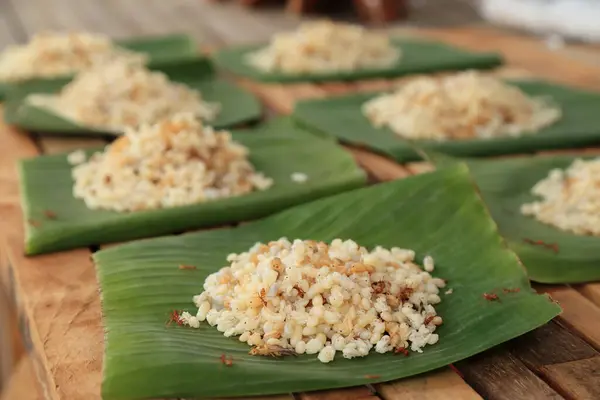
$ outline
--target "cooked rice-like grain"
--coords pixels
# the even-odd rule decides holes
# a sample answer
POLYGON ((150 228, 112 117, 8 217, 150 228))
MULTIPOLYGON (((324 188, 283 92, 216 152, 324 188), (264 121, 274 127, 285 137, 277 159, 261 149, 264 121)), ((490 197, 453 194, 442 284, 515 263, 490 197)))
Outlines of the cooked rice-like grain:
POLYGON ((227 336, 239 336, 239 340, 256 347, 250 354, 267 355, 285 350, 297 353, 318 354, 320 362, 331 362, 337 354, 345 358, 364 357, 374 348, 379 354, 406 348, 421 353, 424 346, 435 344, 439 339, 434 330, 443 323, 433 306, 440 302, 439 289, 445 286, 445 282, 422 270, 414 261, 415 251, 397 248, 389 250, 379 247, 370 252, 351 240, 334 239, 330 244, 308 240, 297 239, 292 242, 284 238, 265 244, 257 243, 247 252, 229 255, 226 260, 231 264, 208 276, 204 283, 204 291, 193 299, 198 310, 194 318, 189 312, 182 315, 181 322, 196 328, 195 321, 206 321, 227 336))
POLYGON ((524 134, 532 134, 556 122, 561 116, 561 109, 546 99, 537 97, 530 97, 518 88, 493 77, 484 75, 476 71, 468 71, 440 78, 432 77, 419 77, 404 84, 394 93, 381 95, 365 103, 362 108, 363 113, 377 129, 386 126, 399 135, 409 139, 444 140, 481 138, 486 139, 502 136, 520 136, 524 134))
POLYGON ((291 178, 292 181, 298 183, 304 183, 308 181, 308 175, 304 173, 298 172, 294 172, 296 173, 292 173, 291 178))
POLYGON ((189 88, 183 84, 170 81, 166 75, 160 72, 152 71, 140 66, 117 62, 81 73, 71 82, 64 87, 59 95, 50 97, 42 96, 31 97, 30 101, 39 106, 52 108, 56 112, 80 124, 119 132, 129 126, 137 126, 141 124, 153 124, 179 113, 193 113, 196 117, 209 121, 214 119, 220 110, 220 104, 205 102, 198 91, 189 88))
POLYGON ((329 21, 304 22, 296 31, 281 33, 274 35, 269 46, 249 54, 246 61, 255 68, 267 72, 282 72, 292 74, 332 72, 384 68, 397 63, 401 55, 400 49, 392 45, 387 35, 369 31, 361 26, 344 23, 336 23, 329 21))
POLYGON ((543 199, 521 205, 521 214, 528 216, 532 216, 541 222, 554 226, 562 230, 581 235, 587 235, 600 236, 600 157, 595 159, 586 161, 579 159, 575 160, 566 170, 556 169, 551 170, 548 176, 533 186, 531 193, 543 199))
POLYGON ((49 32, 35 35, 27 45, 8 46, 0 55, 0 81, 15 82, 35 78, 49 78, 66 76, 117 60, 140 65, 147 62, 147 55, 140 53, 136 53, 116 46, 107 36, 82 32, 68 34, 55 32, 49 32))
POLYGON ((272 180, 255 171, 248 159, 248 149, 232 140, 230 133, 226 131, 215 131, 212 127, 204 126, 192 114, 180 114, 153 125, 142 125, 138 129, 128 128, 124 135, 105 148, 104 152, 97 152, 88 161, 74 167, 72 173, 75 182, 73 192, 75 197, 84 200, 88 208, 121 211, 133 211, 186 205, 246 194, 254 190, 265 190, 273 184, 272 180))
POLYGON ((77 165, 82 163, 85 162, 86 158, 86 154, 84 150, 80 149, 78 149, 67 155, 67 160, 70 165, 77 165))

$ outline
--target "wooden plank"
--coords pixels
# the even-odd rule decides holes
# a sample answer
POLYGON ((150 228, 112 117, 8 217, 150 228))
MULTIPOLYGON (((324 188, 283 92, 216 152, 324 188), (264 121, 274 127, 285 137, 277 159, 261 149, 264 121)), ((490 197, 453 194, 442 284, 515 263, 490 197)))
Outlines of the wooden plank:
MULTIPOLYGON (((19 191, 16 164, 20 158, 33 156, 38 154, 37 148, 29 139, 4 125, 0 107, 0 139, 2 143, 0 147, 0 210, 11 209, 19 203, 19 191)), ((12 368, 24 353, 24 348, 16 338, 19 333, 14 329, 17 327, 16 316, 14 312, 15 302, 14 292, 11 287, 12 277, 8 272, 8 266, 7 253, 0 247, 0 289, 6 297, 2 301, 3 305, 0 311, 3 329, 1 348, 3 357, 2 364, 2 376, 7 376, 12 368)), ((9 225, 3 220, 3 228, 0 232, 0 240, 7 232, 9 225)), ((23 224, 19 220, 19 225, 23 224)))
POLYGON ((14 368, 22 357, 24 353, 24 349, 19 339, 19 335, 16 316, 14 312, 14 304, 10 301, 5 285, 0 285, 0 376, 0 393, 7 382, 14 368))
POLYGON ((510 344, 511 352, 531 369, 537 371, 542 367, 546 365, 563 363, 595 357, 599 355, 598 351, 591 346, 578 336, 555 322, 551 322, 533 331, 514 340, 510 344))
POLYGON ((559 364, 549 365, 541 368, 540 373, 546 379, 555 387, 559 389, 567 398, 578 399, 600 399, 600 356, 587 359, 574 361, 559 364))
POLYGON ((19 363, 5 389, 1 393, 0 400, 44 400, 44 396, 36 377, 33 361, 30 357, 24 357, 19 363))
POLYGON ((404 178, 412 174, 410 171, 404 167, 382 156, 360 149, 353 147, 346 147, 352 154, 359 165, 378 181, 387 181, 404 178))
POLYGON ((517 65, 533 72, 539 77, 588 89, 600 89, 600 75, 596 67, 574 60, 566 62, 564 57, 541 46, 539 41, 523 36, 509 35, 499 29, 487 28, 466 27, 461 28, 438 30, 433 29, 425 30, 417 30, 420 34, 456 45, 479 51, 495 51, 502 52, 506 59, 507 63, 517 65))
POLYGON ((597 306, 574 289, 563 286, 550 286, 534 285, 538 291, 549 293, 553 299, 559 303, 563 309, 563 313, 556 319, 562 324, 574 330, 584 339, 596 349, 600 349, 600 310, 597 306))
POLYGON ((326 82, 318 85, 318 87, 325 91, 329 96, 336 96, 345 95, 357 90, 356 89, 356 85, 352 82, 326 82))
POLYGON ((302 393, 298 394, 297 397, 302 400, 345 400, 350 399, 373 400, 377 400, 378 398, 367 386, 358 386, 349 388, 302 393))
POLYGON ((30 349, 46 395, 52 399, 99 398, 99 389, 102 358, 103 338, 100 316, 100 302, 89 250, 85 249, 28 258, 24 256, 21 214, 19 207, 10 208, 4 207, 0 210, 0 216, 11 231, 2 244, 12 267, 19 317, 24 319, 23 336, 30 349))
POLYGON ((356 89, 360 91, 373 92, 387 91, 392 89, 395 84, 392 80, 386 79, 372 79, 370 80, 356 82, 355 85, 356 89))
MULTIPOLYGON (((81 398, 92 399, 100 396, 98 391, 102 356, 103 335, 100 320, 100 307, 94 269, 90 259, 90 252, 86 249, 28 258, 24 256, 24 236, 21 210, 18 202, 0 203, 0 219, 4 222, 0 235, 2 276, 12 283, 10 290, 14 293, 25 344, 29 348, 46 394, 49 398, 56 399, 60 398, 71 399, 81 398)), ((28 137, 4 125, 0 125, 0 140, 3 144, 0 148, 0 193, 18 193, 18 178, 15 168, 20 157, 37 155, 37 149, 28 137)))
POLYGON ((141 34, 141 33, 152 34, 156 32, 144 32, 134 22, 136 16, 141 14, 146 16, 147 12, 130 14, 123 9, 122 5, 134 2, 116 2, 113 0, 99 2, 87 0, 81 0, 74 2, 70 0, 52 0, 56 7, 62 15, 72 15, 67 21, 63 22, 65 27, 71 27, 74 19, 78 25, 82 25, 88 31, 104 33, 114 38, 123 38, 141 34))
MULTIPOLYGON (((250 400, 295 400, 294 396, 291 394, 283 394, 282 395, 262 396, 258 396, 248 397, 245 399, 250 400)), ((241 400, 239 399, 241 398, 238 397, 234 398, 222 398, 206 399, 209 400, 241 400)), ((177 399, 180 400, 187 400, 185 399, 177 399)), ((172 399, 167 399, 170 400, 172 399)))
POLYGON ((591 283, 587 284, 575 285, 574 288, 580 292, 580 293, 597 306, 600 307, 600 283, 591 283))
POLYGON ((562 399, 560 395, 532 372, 521 362, 515 357, 501 347, 485 352, 455 364, 458 369, 464 375, 464 379, 485 399, 494 400, 537 399, 562 399))
POLYGON ((435 170, 435 166, 432 164, 428 162, 414 162, 406 164, 406 167, 412 174, 416 175, 424 173, 431 172, 435 170))
POLYGON ((38 142, 44 154, 55 154, 69 152, 81 149, 92 148, 96 147, 101 148, 109 142, 106 140, 95 138, 69 138, 47 137, 39 137, 38 142))
POLYGON ((442 400, 446 399, 461 400, 482 399, 477 393, 460 378, 461 377, 449 368, 443 368, 443 369, 414 377, 387 383, 375 385, 378 394, 386 400, 442 400))
MULTIPOLYGON (((247 10, 232 3, 216 4, 211 4, 207 2, 199 2, 195 0, 186 0, 189 1, 195 1, 195 7, 200 8, 203 15, 202 20, 206 27, 228 44, 244 44, 266 42, 278 28, 272 24, 257 13, 252 13, 247 10)), ((272 20, 278 19, 282 13, 278 13, 277 17, 271 16, 272 20)))
POLYGON ((10 3, 2 4, 2 12, 0 12, 0 49, 4 49, 6 46, 23 42, 25 39, 25 33, 21 24, 15 14, 15 11, 10 3))

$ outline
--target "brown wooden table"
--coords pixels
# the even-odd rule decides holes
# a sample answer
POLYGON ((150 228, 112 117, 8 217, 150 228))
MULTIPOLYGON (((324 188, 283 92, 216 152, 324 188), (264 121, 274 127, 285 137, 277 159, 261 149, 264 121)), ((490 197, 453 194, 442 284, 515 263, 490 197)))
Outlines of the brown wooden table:
MULTIPOLYGON (((13 359, 20 360, 13 379, 6 385, 2 400, 52 399, 71 400, 100 398, 103 338, 98 287, 93 266, 90 260, 91 249, 82 249, 29 258, 23 256, 23 230, 15 165, 20 158, 61 152, 104 144, 102 140, 41 138, 0 125, 0 219, 3 228, 0 232, 0 280, 9 299, 6 303, 13 304, 16 316, 12 324, 18 327, 26 356, 22 356, 18 343, 11 346, 16 350, 13 359)), ((413 378, 378 385, 320 392, 295 394, 296 398, 307 400, 368 399, 478 399, 565 398, 600 399, 600 283, 581 285, 536 286, 538 290, 550 293, 565 308, 562 315, 543 327, 505 344, 447 368, 413 378)), ((497 30, 481 28, 462 28, 450 30, 429 30, 416 33, 474 49, 503 51, 509 63, 497 72, 504 76, 532 75, 600 91, 600 68, 588 58, 582 59, 573 50, 550 52, 536 39, 510 36, 497 30)), ((395 84, 393 80, 381 79, 367 82, 314 84, 266 85, 243 80, 238 82, 255 92, 276 113, 289 113, 295 101, 301 98, 316 97, 362 90, 386 89, 395 84)), ((212 21, 221 11, 217 8, 205 8, 202 16, 193 13, 188 0, 174 0, 181 13, 187 14, 185 28, 194 34, 201 30, 213 45, 247 41, 242 32, 220 31, 212 21), (192 24, 195 18, 204 23, 201 28, 192 24)), ((431 166, 424 163, 398 164, 362 150, 349 149, 374 180, 382 181, 396 179, 430 170, 431 166)), ((101 29, 90 25, 91 30, 116 30, 119 34, 162 33, 151 22, 162 16, 164 20, 173 19, 173 9, 159 15, 120 16, 125 20, 101 29)), ((53 0, 59 11, 45 10, 40 2, 36 11, 23 2, 12 0, 12 13, 20 18, 24 31, 35 29, 34 14, 46 11, 54 18, 66 9, 67 0, 53 0)), ((89 7, 85 10, 71 9, 71 13, 89 13, 78 15, 83 21, 91 21, 92 2, 81 0, 75 7, 89 7)), ((282 19, 272 29, 283 29, 296 22, 282 19)), ((163 7, 158 1, 145 0, 148 9, 163 7)), ((251 26, 259 26, 265 15, 252 20, 251 26)), ((106 1, 113 7, 126 7, 115 1, 106 1)), ((292 395, 282 395, 270 399, 293 399, 292 395)), ((243 21, 243 14, 233 15, 243 21)), ((18 30, 12 33, 19 40, 18 30)))

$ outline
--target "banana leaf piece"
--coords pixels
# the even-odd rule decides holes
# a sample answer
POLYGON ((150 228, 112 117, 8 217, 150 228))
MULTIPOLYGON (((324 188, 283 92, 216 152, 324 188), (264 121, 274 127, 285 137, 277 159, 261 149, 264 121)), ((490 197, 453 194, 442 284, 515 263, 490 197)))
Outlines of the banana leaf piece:
POLYGON ((259 81, 287 83, 309 81, 317 82, 337 80, 355 80, 390 77, 447 70, 476 69, 483 69, 492 68, 502 64, 503 60, 499 54, 493 53, 475 53, 450 46, 439 42, 411 39, 395 39, 394 44, 402 49, 402 58, 398 63, 386 68, 378 69, 367 69, 353 72, 315 73, 295 75, 280 73, 269 73, 261 71, 246 63, 245 58, 248 54, 266 45, 265 44, 230 48, 219 51, 213 57, 214 62, 220 67, 232 73, 259 81))
POLYGON ((355 163, 351 155, 332 141, 320 139, 295 127, 288 119, 281 119, 256 129, 233 131, 233 139, 250 148, 250 159, 257 170, 274 179, 275 183, 270 189, 232 198, 186 206, 147 211, 125 213, 88 209, 83 201, 72 196, 72 185, 71 168, 64 155, 43 156, 25 160, 20 163, 22 202, 26 223, 26 253, 31 255, 73 248, 179 232, 200 227, 247 220, 264 216, 294 205, 334 193, 362 186, 366 180, 365 174, 355 163), (304 183, 293 182, 290 175, 296 172, 307 173, 309 180, 304 183))
MULTIPOLYGON (((208 122, 218 128, 226 128, 235 126, 260 119, 262 112, 262 106, 255 96, 247 91, 221 79, 216 78, 213 67, 205 57, 197 57, 173 64, 164 64, 156 69, 168 75, 171 80, 183 83, 191 88, 201 91, 204 100, 221 103, 221 110, 215 120, 208 122)), ((35 94, 56 94, 70 80, 62 80, 29 82, 11 90, 8 95, 4 115, 5 122, 25 130, 51 134, 72 135, 119 136, 121 132, 111 132, 101 129, 83 126, 48 109, 34 105, 27 101, 28 96, 35 94)))
MULTIPOLYGON (((172 35, 140 37, 131 39, 116 41, 116 44, 131 50, 145 53, 149 55, 149 67, 154 68, 164 64, 168 64, 196 57, 198 53, 198 46, 190 36, 181 34, 170 34, 172 35)), ((23 84, 39 82, 46 82, 70 80, 73 76, 43 79, 39 78, 24 81, 19 83, 5 82, 0 82, 0 101, 4 100, 8 92, 23 84)))
POLYGON ((530 287, 525 272, 514 253, 507 249, 484 205, 476 193, 466 167, 462 165, 451 169, 360 189, 298 206, 260 221, 236 227, 140 241, 103 250, 94 254, 102 295, 106 337, 102 393, 106 399, 261 395, 334 388, 393 380, 432 370, 468 357, 525 333, 547 322, 561 311, 546 295, 536 295, 530 287), (249 346, 233 337, 228 338, 204 322, 199 329, 164 325, 173 309, 195 311, 191 296, 201 292, 205 276, 225 266, 228 253, 245 251, 257 241, 267 242, 283 236, 328 241, 337 238, 352 239, 369 248, 376 246, 413 248, 420 260, 429 253, 436 261, 434 276, 446 279, 454 294, 441 294, 442 302, 435 306, 445 323, 439 328, 440 342, 408 357, 375 353, 360 359, 347 360, 337 354, 333 362, 324 365, 313 355, 276 359, 248 355, 249 346), (229 368, 220 362, 221 353, 233 358, 233 365, 229 368), (497 292, 500 301, 486 301, 483 294, 497 292), (196 266, 196 270, 178 270, 180 264, 196 266), (519 289, 518 293, 505 293, 501 288, 519 289))
POLYGON ((557 168, 565 169, 577 158, 589 159, 595 156, 575 156, 559 155, 519 157, 497 160, 458 159, 434 152, 424 152, 425 157, 435 164, 437 168, 452 168, 461 163, 467 164, 484 200, 507 243, 523 262, 531 280, 542 283, 578 283, 600 280, 600 237, 576 235, 537 221, 534 217, 525 216, 520 213, 520 206, 536 199, 531 193, 531 188, 540 180, 546 178, 550 170, 557 168))
POLYGON ((359 94, 299 102, 294 110, 293 117, 302 125, 336 137, 343 142, 367 148, 401 162, 416 160, 420 158, 413 148, 414 144, 424 149, 459 156, 485 156, 529 152, 542 149, 569 148, 588 145, 600 141, 600 94, 578 90, 541 81, 510 81, 525 92, 535 96, 549 96, 562 108, 563 114, 562 118, 554 124, 536 133, 515 138, 507 137, 487 139, 460 140, 443 142, 429 141, 410 141, 402 138, 387 128, 375 128, 367 118, 362 114, 361 105, 381 93, 359 94))

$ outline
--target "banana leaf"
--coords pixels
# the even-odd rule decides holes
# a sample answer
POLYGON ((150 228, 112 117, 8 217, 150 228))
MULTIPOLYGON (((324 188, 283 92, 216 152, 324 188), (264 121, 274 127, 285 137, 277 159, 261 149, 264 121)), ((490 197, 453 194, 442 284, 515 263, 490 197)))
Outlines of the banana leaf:
POLYGON ((297 204, 338 192, 362 186, 366 180, 365 174, 355 163, 350 154, 341 148, 333 141, 321 139, 297 128, 287 119, 281 119, 256 129, 233 131, 233 139, 250 148, 250 159, 257 170, 274 179, 275 183, 270 189, 236 197, 186 206, 136 212, 122 213, 112 211, 88 209, 82 200, 73 197, 71 170, 65 155, 43 156, 25 160, 20 163, 20 170, 22 206, 26 220, 26 253, 30 255, 56 251, 72 248, 180 232, 191 229, 258 218, 297 204), (290 175, 296 172, 306 173, 309 179, 304 183, 293 182, 290 175))
POLYGON ((450 46, 439 42, 411 39, 396 39, 393 44, 402 49, 402 57, 399 62, 389 67, 376 69, 366 69, 352 72, 316 73, 296 75, 281 73, 266 73, 255 68, 245 62, 245 57, 250 53, 265 46, 267 44, 236 47, 225 49, 214 54, 213 60, 220 67, 234 74, 250 78, 258 81, 287 83, 307 81, 319 82, 337 80, 355 80, 390 77, 421 73, 425 73, 448 70, 475 69, 483 69, 492 68, 502 64, 503 60, 499 54, 493 53, 475 53, 450 46))
POLYGON ((457 164, 466 163, 471 171, 483 198, 507 243, 523 262, 531 280, 542 283, 578 283, 600 280, 600 237, 576 235, 537 221, 535 218, 522 215, 519 208, 522 204, 534 201, 537 197, 531 194, 531 188, 540 180, 546 178, 551 169, 568 167, 576 158, 588 159, 594 156, 571 156, 561 155, 517 157, 508 159, 492 160, 459 159, 438 153, 425 151, 421 153, 438 168, 453 168, 457 164))
MULTIPOLYGON (((191 88, 201 91, 204 100, 221 103, 221 110, 216 119, 208 123, 218 128, 226 128, 235 126, 260 119, 262 112, 262 106, 255 96, 247 91, 221 79, 216 78, 214 70, 209 61, 203 57, 198 57, 172 64, 165 64, 154 69, 165 73, 171 80, 183 83, 191 88)), ((101 129, 83 126, 56 113, 49 109, 33 105, 26 99, 33 94, 56 94, 70 80, 59 80, 30 82, 10 91, 5 106, 4 118, 6 123, 16 126, 24 130, 50 134, 73 135, 118 136, 122 132, 112 132, 101 129)))
POLYGON ((140 241, 103 250, 94 254, 101 289, 106 337, 102 392, 105 399, 139 399, 143 398, 263 395, 334 388, 388 381, 429 371, 469 357, 534 329, 550 320, 561 311, 546 295, 536 295, 529 285, 525 272, 514 253, 507 249, 484 205, 476 193, 466 167, 462 165, 455 168, 365 188, 300 205, 260 221, 236 227, 140 241), (233 337, 227 338, 204 322, 199 329, 164 325, 173 309, 195 311, 191 296, 201 292, 204 278, 224 266, 228 253, 245 251, 257 241, 266 242, 282 237, 330 241, 335 238, 352 239, 369 248, 379 245, 389 247, 398 246, 414 249, 419 260, 429 253, 436 261, 434 276, 446 279, 454 293, 443 295, 436 309, 445 321, 439 329, 440 342, 408 357, 389 354, 371 354, 364 358, 348 360, 337 354, 333 362, 323 364, 313 355, 276 359, 248 355, 249 346, 233 337), (221 353, 234 360, 230 368, 220 362, 221 353), (498 293, 499 301, 485 300, 484 293, 498 293), (179 264, 194 265, 196 270, 179 270, 179 264), (503 288, 514 289, 515 293, 504 293, 503 288))
MULTIPOLYGON (((116 41, 117 45, 135 51, 145 53, 149 55, 149 67, 155 68, 163 64, 168 64, 195 57, 198 53, 198 46, 190 36, 181 34, 172 34, 164 36, 152 36, 116 41)), ((41 82, 70 80, 72 77, 61 77, 45 79, 33 79, 18 83, 0 82, 0 101, 4 100, 8 92, 15 89, 22 84, 41 82)))
POLYGON ((514 84, 530 95, 539 96, 549 96, 562 108, 563 114, 562 118, 554 124, 534 134, 526 134, 518 138, 508 137, 489 139, 460 140, 443 142, 429 141, 410 141, 402 138, 387 128, 375 128, 362 113, 361 106, 367 101, 381 93, 361 94, 298 102, 292 116, 302 125, 333 136, 346 143, 367 148, 401 162, 418 160, 419 156, 412 147, 416 145, 427 150, 459 156, 485 156, 529 152, 542 149, 567 148, 590 145, 600 140, 600 94, 578 90, 541 81, 530 81, 512 81, 508 83, 514 84))

